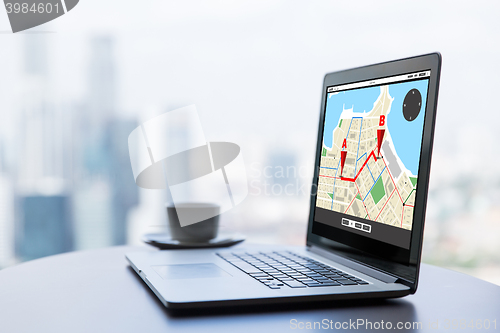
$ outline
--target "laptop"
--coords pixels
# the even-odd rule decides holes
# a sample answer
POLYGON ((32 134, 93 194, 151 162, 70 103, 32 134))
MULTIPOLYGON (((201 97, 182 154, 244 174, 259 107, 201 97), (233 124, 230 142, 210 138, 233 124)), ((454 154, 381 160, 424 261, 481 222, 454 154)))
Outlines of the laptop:
POLYGON ((314 174, 310 198, 310 209, 305 246, 262 245, 240 246, 233 249, 197 249, 135 252, 125 255, 130 265, 167 308, 175 309, 199 308, 206 307, 323 301, 345 299, 389 298, 402 297, 416 292, 420 263, 441 63, 439 52, 331 73, 325 75, 322 91, 314 174))

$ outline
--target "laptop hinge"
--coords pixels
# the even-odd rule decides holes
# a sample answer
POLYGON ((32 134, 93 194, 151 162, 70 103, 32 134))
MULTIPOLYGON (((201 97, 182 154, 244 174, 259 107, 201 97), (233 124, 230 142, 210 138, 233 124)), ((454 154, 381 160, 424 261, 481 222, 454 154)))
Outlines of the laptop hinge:
POLYGON ((341 264, 345 266, 353 269, 367 275, 386 283, 394 283, 399 279, 396 277, 372 268, 342 257, 323 249, 313 245, 309 247, 308 246, 308 250, 314 253, 318 254, 341 264))

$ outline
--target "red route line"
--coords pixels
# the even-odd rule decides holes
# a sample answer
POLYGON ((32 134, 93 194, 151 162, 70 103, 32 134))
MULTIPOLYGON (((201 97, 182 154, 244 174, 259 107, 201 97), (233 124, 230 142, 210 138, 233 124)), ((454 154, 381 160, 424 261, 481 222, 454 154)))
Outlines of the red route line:
POLYGON ((349 178, 340 176, 340 178, 338 177, 334 177, 322 175, 318 175, 321 177, 324 177, 342 180, 343 181, 355 182, 359 176, 363 169, 367 164, 369 160, 369 158, 373 156, 373 157, 376 163, 377 159, 375 154, 373 149, 372 152, 369 154, 364 163, 359 170, 355 178, 349 178))
POLYGON ((415 206, 405 204, 404 206, 409 207, 415 208, 413 207, 415 206))
POLYGON ((342 177, 341 175, 340 179, 344 181, 346 181, 355 182, 358 177, 362 171, 363 169, 366 165, 367 164, 370 157, 373 156, 373 157, 376 163, 377 159, 375 155, 374 150, 372 150, 372 151, 368 156, 361 168, 359 170, 355 178, 350 178, 342 177))
POLYGON ((396 190, 395 188, 393 191, 386 202, 382 208, 374 221, 377 221, 378 217, 380 216, 388 202, 389 202, 393 194, 396 190))
POLYGON ((399 197, 400 197, 401 202, 404 203, 398 190, 397 191, 397 186, 394 181, 390 172, 386 164, 384 159, 382 159, 387 170, 390 176, 391 180, 392 180, 399 197))
MULTIPOLYGON (((372 152, 369 154, 364 163, 359 170, 357 174, 354 178, 338 177, 334 177, 322 175, 318 175, 321 177, 331 178, 335 179, 339 179, 345 181, 353 182, 356 184, 356 188, 357 186, 356 181, 363 169, 367 164, 369 160, 369 158, 373 156, 373 157, 376 163, 377 159, 375 154, 373 149, 372 152)), ((376 221, 380 215, 391 198, 394 192, 397 191, 399 197, 402 203, 403 203, 403 201, 395 183, 389 170, 386 164, 384 159, 382 158, 384 164, 395 187, 395 188, 384 205, 382 209, 379 213, 377 217, 374 221, 376 221)), ((355 196, 345 212, 345 214, 352 204, 355 198, 355 196)), ((369 218, 371 219, 368 213, 365 206, 365 211, 366 211, 369 218)), ((407 205, 405 206, 412 207, 414 206, 407 205)), ((358 193, 360 193, 359 188, 358 189, 358 193)), ((403 213, 404 211, 404 205, 403 207, 403 213)), ((402 221, 401 224, 402 226, 402 221)))
MULTIPOLYGON (((364 206, 364 201, 362 199, 363 205, 364 207, 366 212, 367 212, 367 215, 370 219, 371 221, 371 217, 370 217, 365 205, 364 206)), ((359 195, 360 193, 359 187, 358 187, 356 182, 354 182, 357 188, 359 195)), ((361 195, 360 196, 361 198, 361 195)))

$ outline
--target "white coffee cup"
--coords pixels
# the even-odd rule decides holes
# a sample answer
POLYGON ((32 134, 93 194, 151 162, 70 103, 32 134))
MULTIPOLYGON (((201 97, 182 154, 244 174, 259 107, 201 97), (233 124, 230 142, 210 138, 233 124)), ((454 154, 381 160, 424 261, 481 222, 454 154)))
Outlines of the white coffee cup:
POLYGON ((182 242, 206 242, 217 237, 218 232, 219 220, 220 206, 209 203, 180 203, 178 204, 167 204, 166 207, 171 237, 171 238, 182 242), (178 215, 190 214, 194 216, 214 216, 208 219, 186 226, 182 227, 179 221, 178 215))

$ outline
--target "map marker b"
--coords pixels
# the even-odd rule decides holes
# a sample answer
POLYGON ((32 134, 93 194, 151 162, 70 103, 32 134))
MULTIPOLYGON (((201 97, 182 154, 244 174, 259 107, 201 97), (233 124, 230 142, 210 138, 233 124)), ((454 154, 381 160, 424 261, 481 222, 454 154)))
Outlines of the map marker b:
POLYGON ((383 139, 385 133, 385 129, 378 129, 377 132, 378 151, 378 153, 377 158, 380 158, 380 150, 383 139))

